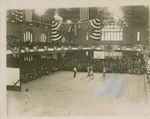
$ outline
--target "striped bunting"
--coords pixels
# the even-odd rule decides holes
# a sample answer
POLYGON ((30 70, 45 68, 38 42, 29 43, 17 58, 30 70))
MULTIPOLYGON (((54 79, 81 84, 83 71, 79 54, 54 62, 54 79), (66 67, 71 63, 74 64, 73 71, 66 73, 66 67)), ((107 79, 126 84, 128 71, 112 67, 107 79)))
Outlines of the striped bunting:
POLYGON ((52 23, 52 30, 51 35, 52 41, 56 41, 62 39, 64 35, 65 35, 69 28, 70 26, 71 28, 71 24, 65 23, 59 22, 61 23, 54 21, 52 23))
POLYGON ((12 14, 17 21, 22 22, 23 22, 23 10, 21 9, 15 9, 17 10, 12 10, 11 14, 12 14))
POLYGON ((60 25, 61 24, 55 21, 53 21, 52 24, 52 28, 51 37, 52 41, 56 41, 61 39, 63 37, 59 34, 58 33, 58 29, 60 25))
POLYGON ((90 22, 94 29, 94 32, 91 34, 90 35, 91 38, 95 40, 100 40, 101 38, 100 25, 100 19, 96 18, 98 19, 90 20, 90 22))
POLYGON ((100 22, 100 19, 96 18, 97 19, 90 20, 86 22, 81 22, 80 25, 83 30, 88 34, 89 34, 90 38, 94 39, 95 40, 100 40, 101 38, 100 22))

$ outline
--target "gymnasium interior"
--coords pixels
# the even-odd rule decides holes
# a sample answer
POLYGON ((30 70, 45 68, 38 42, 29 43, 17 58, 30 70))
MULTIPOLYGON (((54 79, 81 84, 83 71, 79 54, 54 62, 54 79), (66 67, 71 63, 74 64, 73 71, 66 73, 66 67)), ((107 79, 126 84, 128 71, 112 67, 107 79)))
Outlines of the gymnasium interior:
POLYGON ((148 5, 125 5, 123 6, 111 6, 89 7, 52 8, 40 9, 7 9, 6 14, 6 50, 7 65, 6 69, 7 83, 6 82, 7 94, 7 117, 36 117, 81 116, 140 116, 147 117, 150 113, 150 81, 149 77, 150 63, 150 37, 150 9, 148 5), (21 94, 28 88, 31 96, 27 105, 27 111, 24 111, 24 100, 21 94), (93 81, 88 74, 88 67, 92 67, 93 75, 93 81), (76 67, 76 75, 74 78, 74 67, 76 67), (104 67, 106 71, 106 73, 104 77, 104 67))

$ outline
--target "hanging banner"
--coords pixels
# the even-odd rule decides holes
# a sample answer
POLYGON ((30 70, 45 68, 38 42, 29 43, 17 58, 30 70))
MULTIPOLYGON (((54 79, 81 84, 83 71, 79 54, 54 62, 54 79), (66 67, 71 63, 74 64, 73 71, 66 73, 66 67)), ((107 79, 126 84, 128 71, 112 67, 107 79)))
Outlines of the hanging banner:
POLYGON ((25 47, 23 46, 24 51, 27 53, 31 52, 30 51, 30 48, 29 47, 25 47))
POLYGON ((15 47, 11 50, 12 52, 12 53, 15 58, 19 57, 19 48, 15 47))
POLYGON ((48 46, 44 46, 44 50, 47 51, 48 51, 48 46))
POLYGON ((69 30, 71 29, 71 24, 65 23, 60 22, 60 23, 56 21, 53 21, 52 24, 51 36, 51 40, 53 41, 57 41, 63 38, 63 37, 68 31, 69 30))
POLYGON ((80 8, 80 21, 90 20, 89 19, 89 7, 85 8, 80 8))
POLYGON ((33 48, 34 52, 38 52, 38 46, 33 46, 33 48))
POLYGON ((80 23, 81 28, 85 31, 85 33, 89 35, 89 37, 95 40, 98 40, 98 42, 101 38, 101 34, 100 23, 100 19, 96 18, 98 19, 94 19, 86 22, 81 23, 83 22, 80 23))

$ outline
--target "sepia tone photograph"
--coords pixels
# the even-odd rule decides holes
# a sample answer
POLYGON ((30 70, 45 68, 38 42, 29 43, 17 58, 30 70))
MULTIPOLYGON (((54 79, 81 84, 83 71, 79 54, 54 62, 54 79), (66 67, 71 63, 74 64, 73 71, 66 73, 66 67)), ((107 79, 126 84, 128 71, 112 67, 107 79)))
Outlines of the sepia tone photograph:
POLYGON ((150 7, 148 4, 142 5, 122 5, 114 4, 104 5, 100 1, 101 5, 96 5, 94 6, 89 4, 85 7, 78 7, 32 8, 26 9, 22 8, 10 9, 6 9, 6 117, 55 117, 64 116, 68 117, 77 116, 137 116, 148 117, 150 114, 150 36, 150 7))

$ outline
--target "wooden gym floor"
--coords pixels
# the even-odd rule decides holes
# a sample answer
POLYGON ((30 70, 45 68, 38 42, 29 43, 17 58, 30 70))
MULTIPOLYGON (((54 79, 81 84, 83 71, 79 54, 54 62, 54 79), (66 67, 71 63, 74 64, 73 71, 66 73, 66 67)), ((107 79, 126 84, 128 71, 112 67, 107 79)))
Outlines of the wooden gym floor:
POLYGON ((90 77, 87 77, 87 72, 77 72, 77 77, 73 79, 73 72, 69 71, 59 71, 46 76, 43 76, 40 78, 22 85, 22 92, 7 91, 7 117, 17 116, 16 117, 23 116, 21 117, 28 116, 30 117, 35 116, 49 117, 60 116, 145 116, 143 117, 150 115, 150 109, 148 105, 149 99, 149 88, 147 82, 146 75, 141 75, 119 74, 119 75, 126 79, 127 83, 120 97, 121 98, 94 98, 93 92, 98 85, 104 81, 104 78, 102 77, 102 73, 94 73, 95 80, 90 80, 90 77), (28 111, 23 111, 24 107, 24 101, 20 94, 28 87, 31 98, 28 107, 28 111))

